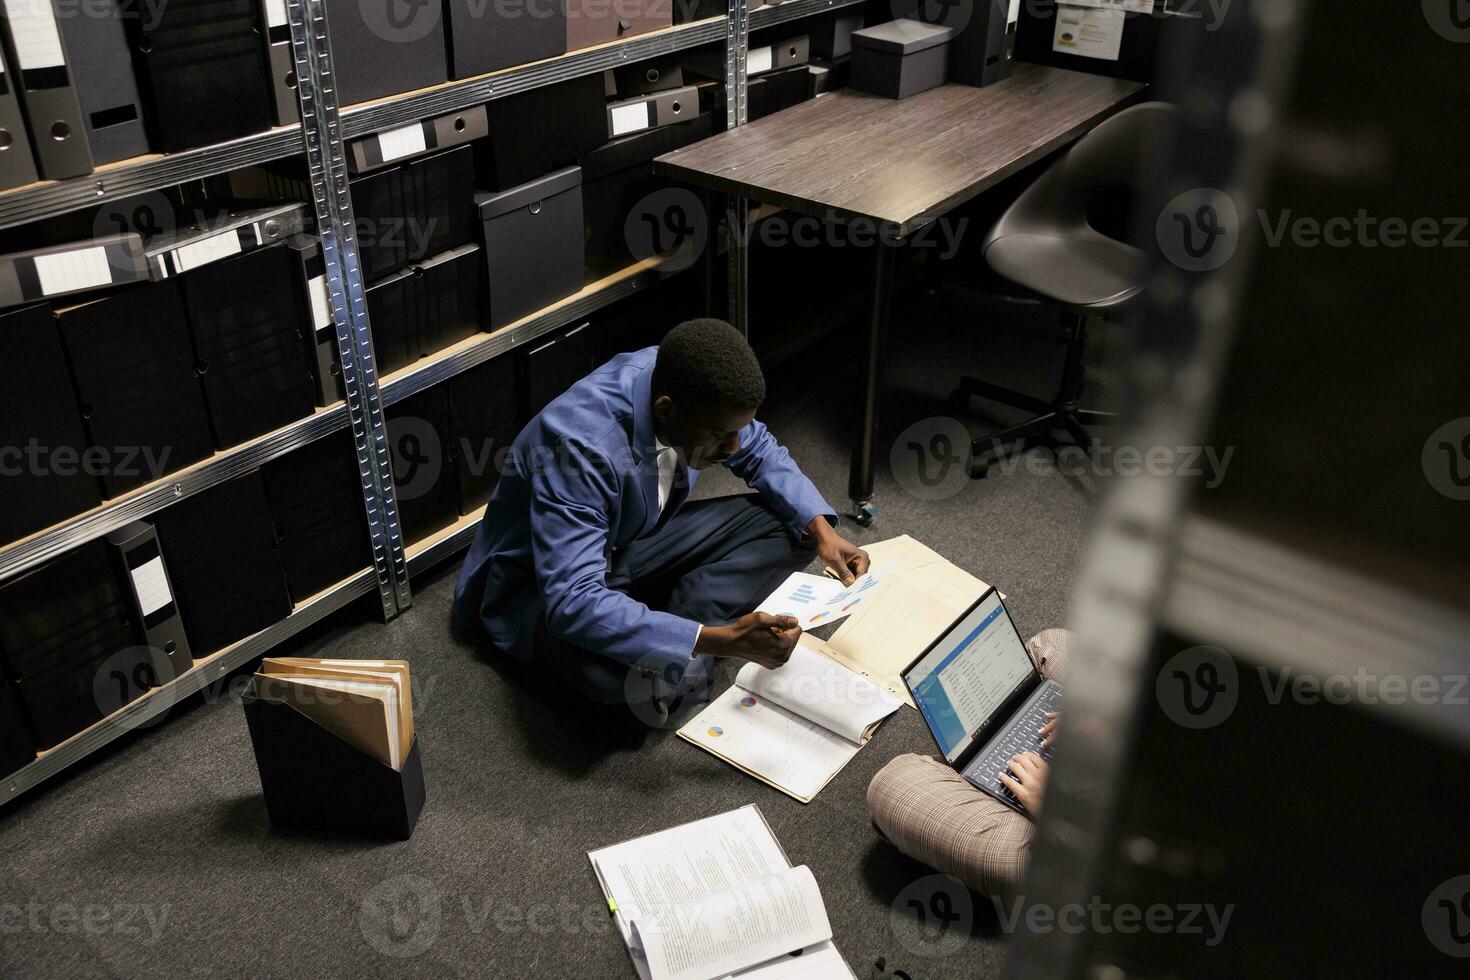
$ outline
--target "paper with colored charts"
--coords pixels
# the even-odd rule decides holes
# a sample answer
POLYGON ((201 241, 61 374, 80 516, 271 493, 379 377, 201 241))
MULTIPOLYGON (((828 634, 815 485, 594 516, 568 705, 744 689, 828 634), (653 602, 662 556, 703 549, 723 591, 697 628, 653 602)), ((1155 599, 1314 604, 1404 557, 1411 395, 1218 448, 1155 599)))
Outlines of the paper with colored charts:
POLYGON ((880 569, 872 570, 860 577, 850 586, 845 587, 838 581, 828 577, 799 572, 792 574, 757 607, 757 611, 790 616, 798 620, 800 627, 805 630, 835 622, 851 614, 865 602, 876 597, 876 591, 892 567, 886 566, 880 569))

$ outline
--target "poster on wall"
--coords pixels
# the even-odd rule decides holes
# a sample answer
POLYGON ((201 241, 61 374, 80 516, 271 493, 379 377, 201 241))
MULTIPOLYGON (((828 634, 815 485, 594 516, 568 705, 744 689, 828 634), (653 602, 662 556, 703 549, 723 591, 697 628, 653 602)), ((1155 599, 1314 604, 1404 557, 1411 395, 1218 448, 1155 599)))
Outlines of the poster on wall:
POLYGON ((1052 51, 1102 60, 1117 61, 1119 57, 1124 27, 1127 17, 1127 12, 1119 8, 1100 8, 1058 4, 1052 51))

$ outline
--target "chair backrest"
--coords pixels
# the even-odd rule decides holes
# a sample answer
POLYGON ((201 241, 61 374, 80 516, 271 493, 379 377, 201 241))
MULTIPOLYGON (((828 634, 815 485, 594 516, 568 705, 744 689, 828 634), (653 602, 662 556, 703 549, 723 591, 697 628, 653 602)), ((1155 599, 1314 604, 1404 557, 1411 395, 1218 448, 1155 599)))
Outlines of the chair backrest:
POLYGON ((1003 236, 1023 233, 1062 236, 1088 227, 1088 210, 1101 195, 1133 191, 1141 173, 1144 153, 1150 137, 1172 125, 1176 108, 1164 102, 1149 102, 1128 108, 1104 121, 1076 142, 1037 179, 1007 210, 987 237, 986 247, 1003 236))

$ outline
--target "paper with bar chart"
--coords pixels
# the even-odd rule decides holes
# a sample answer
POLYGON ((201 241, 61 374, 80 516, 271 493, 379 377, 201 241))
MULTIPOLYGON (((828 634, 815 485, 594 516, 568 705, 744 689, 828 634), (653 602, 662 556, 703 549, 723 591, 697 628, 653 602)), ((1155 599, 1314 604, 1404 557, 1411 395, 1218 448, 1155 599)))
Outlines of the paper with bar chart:
POLYGON ((836 580, 828 577, 798 572, 792 574, 757 607, 757 611, 795 617, 803 630, 833 623, 850 615, 866 601, 874 597, 885 576, 891 571, 891 565, 868 572, 846 587, 836 580))

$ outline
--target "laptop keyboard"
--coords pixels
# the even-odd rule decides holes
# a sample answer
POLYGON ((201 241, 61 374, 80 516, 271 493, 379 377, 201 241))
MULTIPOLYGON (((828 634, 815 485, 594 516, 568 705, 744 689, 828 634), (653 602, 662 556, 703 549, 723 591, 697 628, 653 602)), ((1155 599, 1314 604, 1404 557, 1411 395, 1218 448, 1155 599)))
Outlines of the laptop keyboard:
POLYGON ((963 774, 971 782, 1025 813, 1024 809, 1013 793, 998 779, 1001 772, 1008 772, 1011 759, 1026 752, 1033 752, 1049 763, 1052 759, 1054 749, 1041 747, 1042 738, 1037 733, 1046 722, 1045 713, 1060 710, 1063 693, 1059 686, 1049 685, 1024 713, 1018 714, 996 743, 973 761, 963 774))

